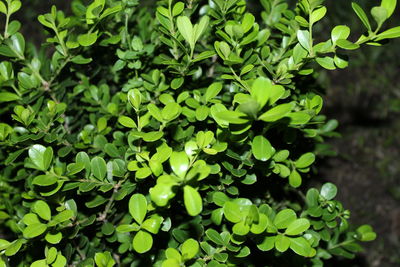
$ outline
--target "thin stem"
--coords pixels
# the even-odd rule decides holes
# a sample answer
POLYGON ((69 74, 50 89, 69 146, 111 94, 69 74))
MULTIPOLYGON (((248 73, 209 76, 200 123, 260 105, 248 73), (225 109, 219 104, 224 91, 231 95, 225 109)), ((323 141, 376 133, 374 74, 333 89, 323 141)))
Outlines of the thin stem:
POLYGON ((4 34, 4 38, 7 39, 9 37, 8 32, 8 27, 10 16, 9 12, 8 14, 7 12, 5 26, 4 34))
POLYGON ((245 87, 243 88, 250 92, 250 89, 248 85, 239 77, 231 66, 229 67, 237 82, 238 81, 242 86, 243 87, 245 87))

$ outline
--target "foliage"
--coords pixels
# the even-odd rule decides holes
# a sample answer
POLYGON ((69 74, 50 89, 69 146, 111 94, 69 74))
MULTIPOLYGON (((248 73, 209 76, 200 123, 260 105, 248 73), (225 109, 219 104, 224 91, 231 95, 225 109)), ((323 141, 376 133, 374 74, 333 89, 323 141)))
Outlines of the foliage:
POLYGON ((245 0, 213 0, 208 3, 192 0, 181 2, 170 0, 158 1, 156 8, 145 8, 136 0, 95 0, 87 5, 79 0, 71 2, 73 14, 68 17, 54 6, 49 13, 37 17, 49 36, 39 50, 19 32, 21 24, 10 16, 21 8, 20 0, 2 0, 0 7, 6 21, 0 44, 0 89, 1 114, 0 133, 0 222, 7 238, 0 240, 0 266, 195 266, 276 265, 283 262, 288 266, 308 264, 320 266, 333 256, 353 257, 361 248, 359 241, 372 241, 376 236, 371 227, 365 224, 353 231, 348 223, 350 213, 335 199, 337 188, 331 183, 324 184, 321 189, 305 189, 305 180, 314 170, 315 157, 325 155, 324 138, 334 136, 337 122, 319 114, 324 103, 314 79, 319 68, 334 69, 348 66, 344 51, 357 49, 362 45, 380 45, 388 39, 400 37, 400 27, 384 29, 384 23, 395 10, 396 0, 384 0, 367 15, 357 3, 351 5, 367 31, 354 41, 350 41, 350 27, 343 25, 334 26, 329 40, 319 42, 313 35, 313 28, 328 12, 322 0, 300 0, 294 8, 283 0, 261 0, 263 9, 259 17, 247 12, 245 0))

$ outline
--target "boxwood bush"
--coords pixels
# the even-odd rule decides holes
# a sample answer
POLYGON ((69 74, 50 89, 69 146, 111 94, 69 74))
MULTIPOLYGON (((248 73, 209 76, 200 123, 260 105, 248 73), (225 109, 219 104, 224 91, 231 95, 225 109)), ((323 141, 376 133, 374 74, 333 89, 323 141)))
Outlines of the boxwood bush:
POLYGON ((352 228, 348 222, 350 214, 335 197, 338 189, 331 182, 310 189, 306 181, 315 173, 315 159, 330 153, 323 140, 334 135, 338 122, 320 114, 323 103, 320 88, 315 79, 322 68, 330 70, 347 68, 346 52, 367 45, 380 46, 389 39, 400 37, 400 27, 387 28, 384 23, 394 12, 397 0, 384 0, 367 13, 356 2, 342 8, 352 8, 365 27, 365 33, 356 37, 346 24, 324 29, 326 37, 314 35, 327 11, 322 0, 300 0, 296 3, 283 0, 261 0, 258 14, 249 13, 244 0, 161 0, 153 5, 137 0, 95 0, 90 3, 80 0, 71 1, 71 14, 66 14, 55 6, 37 19, 48 39, 38 48, 28 41, 31 36, 20 34, 21 23, 12 18, 21 7, 21 0, 0 0, 3 30, 0 36, 0 226, 0 267, 125 266, 321 266, 334 256, 351 258, 362 249, 359 242, 375 240, 376 235, 369 225, 352 228))

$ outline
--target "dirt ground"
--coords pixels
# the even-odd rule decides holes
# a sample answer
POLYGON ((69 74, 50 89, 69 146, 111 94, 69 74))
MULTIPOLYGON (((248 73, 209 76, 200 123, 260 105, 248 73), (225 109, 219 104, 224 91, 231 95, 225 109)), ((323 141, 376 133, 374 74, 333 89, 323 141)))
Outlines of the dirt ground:
POLYGON ((365 251, 362 255, 361 263, 355 263, 350 266, 368 266, 373 267, 400 266, 400 129, 399 105, 400 99, 400 79, 398 75, 400 70, 400 42, 397 41, 387 47, 380 50, 373 62, 368 59, 370 50, 363 51, 357 61, 363 61, 362 57, 366 55, 366 62, 358 62, 347 70, 334 72, 329 75, 329 83, 325 100, 326 105, 325 112, 329 117, 338 119, 341 125, 339 131, 343 137, 329 141, 339 156, 326 159, 321 163, 319 177, 335 183, 339 187, 338 199, 352 212, 351 221, 354 225, 358 225, 367 223, 372 225, 379 236, 375 241, 365 245, 365 251))

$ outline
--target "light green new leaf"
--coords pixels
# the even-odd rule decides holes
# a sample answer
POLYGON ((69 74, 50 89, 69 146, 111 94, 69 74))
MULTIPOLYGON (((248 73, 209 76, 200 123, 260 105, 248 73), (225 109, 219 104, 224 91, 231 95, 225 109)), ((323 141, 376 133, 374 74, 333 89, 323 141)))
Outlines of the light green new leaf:
POLYGON ((191 238, 187 240, 182 244, 181 251, 182 257, 184 260, 188 260, 194 258, 199 251, 199 243, 195 240, 191 238))
POLYGON ((21 1, 17 0, 13 0, 12 2, 11 0, 11 5, 9 7, 9 15, 10 15, 16 12, 20 9, 22 4, 21 5, 21 1))
POLYGON ((194 26, 193 31, 193 38, 194 38, 193 42, 196 43, 207 28, 209 24, 209 20, 210 20, 208 16, 202 16, 202 17, 199 23, 194 26))
POLYGON ((133 195, 132 195, 129 201, 129 211, 134 220, 139 224, 142 224, 143 221, 146 216, 147 212, 147 201, 144 195, 140 194, 135 194, 133 195))
POLYGON ((253 140, 251 145, 253 154, 256 159, 262 161, 266 161, 270 159, 273 155, 275 152, 275 150, 270 143, 265 137, 261 136, 256 136, 253 140))
POLYGON ((186 41, 190 46, 193 51, 195 43, 194 38, 194 32, 193 25, 190 20, 187 16, 181 16, 177 18, 177 26, 180 33, 186 41))
POLYGON ((135 236, 133 240, 133 249, 137 252, 141 254, 145 253, 150 250, 153 244, 153 240, 152 235, 144 231, 140 230, 135 236))
POLYGON ((310 226, 310 222, 307 219, 303 218, 299 218, 301 219, 297 219, 288 225, 288 227, 285 232, 285 234, 290 235, 298 235, 302 233, 307 230, 310 226))
POLYGON ((202 199, 200 195, 197 190, 192 187, 188 185, 187 185, 185 186, 184 187, 184 203, 187 211, 189 215, 194 216, 196 216, 201 213, 203 207, 202 204, 202 199))
POLYGON ((382 25, 387 19, 388 17, 388 11, 383 7, 379 6, 377 7, 373 7, 371 10, 371 14, 376 22, 377 22, 378 26, 382 25))
POLYGON ((387 18, 391 17, 391 16, 394 12, 396 8, 397 2, 397 0, 382 0, 381 5, 383 7, 387 10, 387 18))
POLYGON ((322 187, 320 192, 321 196, 328 200, 331 200, 336 196, 337 192, 337 188, 334 184, 330 183, 325 183, 322 187))

